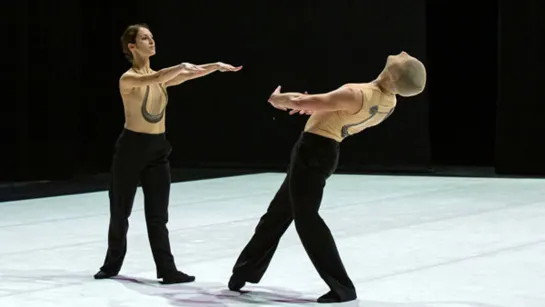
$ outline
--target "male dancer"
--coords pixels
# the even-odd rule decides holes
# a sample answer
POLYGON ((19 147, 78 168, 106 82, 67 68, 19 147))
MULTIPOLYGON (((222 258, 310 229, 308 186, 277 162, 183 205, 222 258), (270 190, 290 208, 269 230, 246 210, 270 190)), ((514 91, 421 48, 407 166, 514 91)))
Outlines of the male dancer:
POLYGON ((270 204, 268 210, 261 218, 250 241, 243 250, 236 262, 229 283, 230 290, 239 291, 247 282, 258 283, 264 275, 282 236, 291 223, 295 221, 296 230, 308 255, 321 277, 330 288, 329 292, 319 298, 317 302, 324 303, 343 302, 357 299, 356 290, 345 269, 330 231, 318 212, 327 178, 335 171, 338 161, 340 143, 347 137, 384 121, 393 111, 396 105, 396 95, 408 97, 416 95, 424 91, 426 80, 426 71, 423 63, 403 52, 397 55, 389 56, 385 68, 376 80, 369 83, 357 84, 347 84, 336 90, 325 94, 311 95, 296 93, 280 93, 279 86, 268 100, 274 107, 283 110, 292 109, 290 113, 311 114, 304 130, 292 151, 290 165, 286 178, 270 204))
POLYGON ((242 68, 221 63, 209 64, 199 66, 185 63, 155 71, 150 68, 150 57, 155 54, 155 42, 152 34, 146 24, 130 25, 121 37, 123 51, 131 64, 131 68, 121 76, 119 84, 125 115, 125 126, 116 143, 112 166, 112 181, 109 193, 110 201, 110 220, 108 236, 108 249, 104 263, 99 272, 94 275, 95 279, 103 279, 115 276, 119 273, 126 254, 126 236, 128 229, 128 219, 131 213, 138 182, 141 182, 144 195, 145 214, 148 236, 157 270, 157 276, 166 284, 192 282, 195 278, 177 270, 171 251, 167 226, 170 185, 170 168, 168 158, 172 149, 165 136, 165 112, 168 99, 166 87, 177 85, 191 79, 198 78, 216 71, 237 71, 242 68))

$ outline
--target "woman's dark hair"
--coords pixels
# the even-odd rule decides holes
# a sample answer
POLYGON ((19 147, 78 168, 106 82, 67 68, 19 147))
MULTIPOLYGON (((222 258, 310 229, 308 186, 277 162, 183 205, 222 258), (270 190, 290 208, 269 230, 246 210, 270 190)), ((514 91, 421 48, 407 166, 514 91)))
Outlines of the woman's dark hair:
POLYGON ((144 23, 139 23, 141 24, 136 24, 128 26, 121 37, 122 50, 129 62, 132 63, 133 59, 133 56, 131 52, 128 47, 129 42, 130 43, 136 43, 136 37, 140 28, 145 28, 149 30, 149 26, 148 25, 144 23))

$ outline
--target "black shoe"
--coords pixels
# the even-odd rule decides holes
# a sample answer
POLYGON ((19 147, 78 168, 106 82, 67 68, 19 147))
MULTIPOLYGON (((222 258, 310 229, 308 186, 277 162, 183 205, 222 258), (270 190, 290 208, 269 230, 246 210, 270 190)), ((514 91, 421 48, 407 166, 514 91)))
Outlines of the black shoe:
POLYGON ((228 283, 228 288, 232 291, 234 291, 238 292, 245 286, 246 282, 245 280, 239 278, 234 275, 232 275, 228 283))
POLYGON ((351 301, 352 301, 358 298, 355 294, 344 297, 342 297, 332 291, 330 291, 319 298, 318 298, 317 302, 320 303, 339 303, 351 301))
POLYGON ((170 284, 187 283, 195 281, 195 276, 188 275, 182 272, 178 271, 175 272, 166 274, 158 274, 158 278, 162 278, 162 284, 170 284))
POLYGON ((108 273, 104 271, 100 270, 102 271, 100 271, 94 275, 94 279, 108 279, 112 277, 114 277, 118 275, 117 273, 108 273))

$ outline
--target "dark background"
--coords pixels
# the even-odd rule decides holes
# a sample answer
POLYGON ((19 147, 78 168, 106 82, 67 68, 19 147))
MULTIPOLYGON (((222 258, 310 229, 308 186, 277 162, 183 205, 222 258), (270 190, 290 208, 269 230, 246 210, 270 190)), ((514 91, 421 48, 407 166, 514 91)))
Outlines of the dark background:
POLYGON ((545 5, 538 0, 503 1, 347 0, 333 1, 325 0, 280 2, 260 1, 161 1, 156 5, 146 1, 76 1, 58 2, 25 0, 5 4, 9 22, 15 26, 9 34, 7 73, 2 75, 5 92, 0 181, 4 183, 77 179, 108 172, 114 142, 123 127, 123 113, 117 85, 119 76, 130 67, 122 56, 119 38, 127 24, 145 22, 149 24, 157 42, 157 55, 152 58, 152 67, 158 69, 185 61, 197 64, 219 61, 245 66, 239 73, 218 73, 171 88, 167 119, 168 136, 174 148, 170 161, 174 169, 200 168, 262 170, 285 170, 290 150, 304 125, 305 117, 295 117, 271 108, 265 100, 279 83, 287 91, 326 92, 348 82, 370 81, 381 71, 387 55, 404 50, 421 59, 428 67, 428 90, 419 97, 400 100, 396 111, 384 124, 343 142, 339 172, 401 172, 436 174, 445 168, 485 169, 499 175, 544 175, 545 171, 543 136, 545 111, 540 93, 544 83, 544 22, 539 13, 545 11, 545 5))

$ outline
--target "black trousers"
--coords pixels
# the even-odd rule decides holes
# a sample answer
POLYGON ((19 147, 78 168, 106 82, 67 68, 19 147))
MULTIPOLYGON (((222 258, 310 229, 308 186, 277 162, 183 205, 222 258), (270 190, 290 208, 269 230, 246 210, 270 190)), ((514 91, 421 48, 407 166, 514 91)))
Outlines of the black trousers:
POLYGON ((169 243, 169 233, 167 228, 169 199, 171 178, 168 158, 172 149, 164 134, 149 134, 139 133, 124 129, 116 142, 115 151, 112 164, 112 180, 109 192, 110 204, 110 219, 108 237, 108 249, 104 264, 100 271, 116 274, 120 271, 127 251, 127 242, 126 237, 129 225, 128 220, 132 210, 134 199, 139 181, 143 189, 145 214, 148 237, 156 266, 158 278, 177 271, 169 243))
POLYGON ((348 276, 341 259, 332 235, 327 225, 318 213, 321 202, 326 181, 333 173, 337 167, 339 154, 339 143, 333 140, 310 133, 303 133, 293 148, 291 155, 290 167, 283 183, 268 207, 267 211, 261 218, 256 228, 253 236, 240 255, 233 269, 233 275, 240 279, 250 282, 256 283, 260 281, 269 265, 282 236, 294 220, 296 230, 309 257, 321 277, 334 293, 342 297, 353 298, 356 294, 354 285, 348 276))

